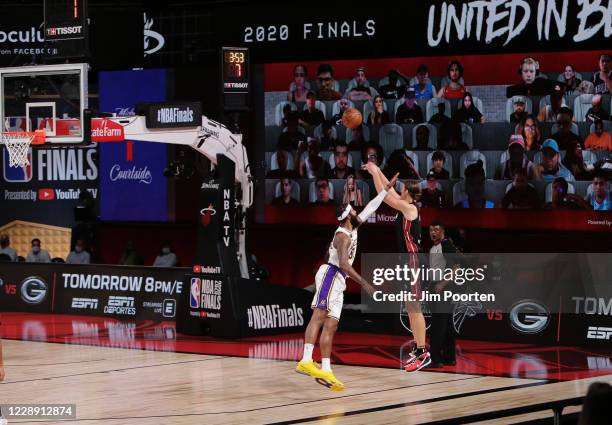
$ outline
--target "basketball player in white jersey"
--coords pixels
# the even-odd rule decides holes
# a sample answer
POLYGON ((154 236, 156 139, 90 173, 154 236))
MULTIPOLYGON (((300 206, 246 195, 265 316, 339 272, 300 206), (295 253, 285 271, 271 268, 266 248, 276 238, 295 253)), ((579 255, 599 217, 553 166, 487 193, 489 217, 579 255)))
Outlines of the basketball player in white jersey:
POLYGON ((314 377, 316 382, 329 388, 334 391, 341 391, 345 389, 344 384, 335 377, 331 369, 330 360, 333 337, 337 329, 343 304, 343 293, 346 287, 345 281, 347 276, 361 285, 362 289, 370 295, 374 294, 374 288, 362 277, 355 270, 352 266, 357 250, 357 230, 381 204, 385 198, 388 189, 394 186, 397 179, 397 174, 379 193, 375 198, 368 203, 361 213, 357 214, 350 204, 341 205, 337 209, 337 218, 339 224, 328 250, 327 263, 320 266, 315 278, 316 290, 312 304, 313 314, 305 333, 305 340, 303 357, 296 367, 296 372, 314 377), (321 335, 319 340, 322 359, 321 368, 313 361, 312 356, 314 345, 322 327, 321 335))
MULTIPOLYGON (((373 181, 377 191, 389 192, 384 201, 390 206, 399 211, 397 220, 398 228, 401 224, 400 239, 402 251, 407 253, 409 267, 413 269, 419 269, 419 259, 421 232, 420 217, 416 202, 420 189, 417 182, 406 182, 402 190, 401 195, 396 192, 393 187, 389 188, 389 182, 378 166, 369 161, 364 167, 373 177, 373 181)), ((417 371, 431 364, 431 357, 426 348, 426 324, 419 301, 407 301, 405 306, 416 345, 416 350, 412 352, 409 358, 403 366, 405 371, 410 372, 417 371)), ((410 289, 418 300, 421 296, 421 282, 417 278, 416 282, 411 282, 410 289)))

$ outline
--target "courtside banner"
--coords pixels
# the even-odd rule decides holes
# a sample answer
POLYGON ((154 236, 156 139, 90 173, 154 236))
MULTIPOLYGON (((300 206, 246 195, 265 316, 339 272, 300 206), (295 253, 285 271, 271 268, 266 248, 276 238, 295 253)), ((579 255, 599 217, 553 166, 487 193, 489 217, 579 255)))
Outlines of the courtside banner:
MULTIPOLYGON (((169 181, 163 174, 163 170, 168 164, 168 145, 160 143, 151 143, 134 141, 123 143, 100 143, 100 219, 111 221, 156 221, 163 222, 169 220, 169 181)), ((162 102, 166 100, 166 82, 167 74, 165 70, 139 70, 131 71, 100 72, 100 110, 115 113, 119 116, 134 116, 136 104, 142 102, 162 102)))
POLYGON ((120 319, 174 321, 177 313, 178 299, 185 289, 183 279, 186 269, 176 268, 164 268, 60 264, 0 263, 0 311, 9 311, 68 314, 110 317, 120 319))

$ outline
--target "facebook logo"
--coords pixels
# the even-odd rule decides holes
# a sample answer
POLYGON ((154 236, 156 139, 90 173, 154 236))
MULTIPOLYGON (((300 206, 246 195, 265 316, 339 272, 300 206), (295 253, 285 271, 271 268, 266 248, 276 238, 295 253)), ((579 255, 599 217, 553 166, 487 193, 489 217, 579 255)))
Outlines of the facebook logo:
POLYGON ((4 181, 12 183, 22 183, 31 181, 33 176, 32 165, 32 150, 31 147, 28 151, 28 164, 24 166, 16 167, 11 167, 9 160, 9 153, 6 147, 2 146, 3 165, 3 169, 4 181))

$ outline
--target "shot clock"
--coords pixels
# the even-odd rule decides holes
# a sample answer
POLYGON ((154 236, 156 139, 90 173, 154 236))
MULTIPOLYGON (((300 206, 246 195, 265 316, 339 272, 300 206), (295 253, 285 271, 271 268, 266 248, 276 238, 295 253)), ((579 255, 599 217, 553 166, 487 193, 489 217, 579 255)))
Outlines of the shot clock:
POLYGON ((249 52, 248 48, 243 48, 223 47, 221 56, 222 64, 222 82, 223 106, 226 111, 239 111, 248 109, 248 101, 250 89, 249 66, 249 52))

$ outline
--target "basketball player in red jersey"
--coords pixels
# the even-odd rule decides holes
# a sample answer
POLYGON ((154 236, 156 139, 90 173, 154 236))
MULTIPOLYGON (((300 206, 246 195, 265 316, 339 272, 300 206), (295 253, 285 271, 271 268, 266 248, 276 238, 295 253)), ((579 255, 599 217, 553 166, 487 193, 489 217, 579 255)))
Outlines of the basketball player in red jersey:
MULTIPOLYGON (((398 219, 401 225, 401 232, 402 244, 406 248, 401 250, 407 252, 411 269, 418 271, 421 234, 420 218, 418 209, 415 203, 420 190, 418 183, 406 182, 399 195, 394 188, 390 188, 384 202, 393 208, 399 211, 398 219)), ((416 350, 412 352, 410 356, 404 365, 404 369, 408 372, 413 372, 428 366, 431 362, 430 355, 426 348, 426 325, 419 301, 406 301, 406 309, 410 322, 410 326, 416 342, 416 350)), ((390 182, 375 163, 369 162, 363 166, 372 175, 377 192, 385 189, 390 182)), ((411 292, 415 295, 415 299, 420 299, 421 295, 420 280, 411 283, 411 292)))

